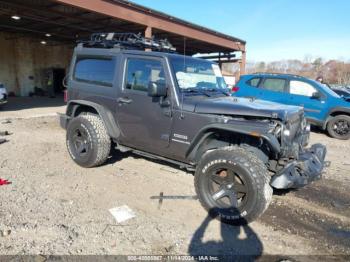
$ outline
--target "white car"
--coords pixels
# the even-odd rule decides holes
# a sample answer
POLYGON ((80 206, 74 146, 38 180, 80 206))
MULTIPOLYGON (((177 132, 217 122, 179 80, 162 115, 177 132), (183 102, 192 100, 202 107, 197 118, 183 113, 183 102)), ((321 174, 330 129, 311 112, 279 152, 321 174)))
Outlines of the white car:
POLYGON ((0 84, 0 105, 7 103, 7 97, 8 97, 6 88, 5 87, 1 82, 0 84))

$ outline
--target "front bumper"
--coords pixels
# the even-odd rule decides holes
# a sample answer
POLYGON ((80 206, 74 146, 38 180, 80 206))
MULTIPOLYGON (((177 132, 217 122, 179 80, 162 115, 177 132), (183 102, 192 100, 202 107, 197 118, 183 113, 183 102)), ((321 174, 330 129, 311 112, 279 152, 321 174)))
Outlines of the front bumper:
POLYGON ((327 151, 325 146, 321 144, 314 144, 308 149, 300 153, 298 159, 291 162, 286 165, 283 169, 279 171, 272 177, 271 182, 271 186, 277 189, 297 188, 302 187, 306 185, 315 180, 320 179, 323 172, 324 167, 329 166, 329 162, 325 162, 325 156, 327 151))

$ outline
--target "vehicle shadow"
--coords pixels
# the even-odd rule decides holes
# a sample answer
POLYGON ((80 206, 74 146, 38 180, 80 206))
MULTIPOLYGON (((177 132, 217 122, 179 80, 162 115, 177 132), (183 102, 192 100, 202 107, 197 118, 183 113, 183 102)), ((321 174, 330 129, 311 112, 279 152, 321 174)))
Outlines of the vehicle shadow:
POLYGON ((204 241, 206 231, 210 223, 214 219, 212 216, 208 215, 199 227, 195 232, 192 238, 187 252, 192 256, 215 256, 220 258, 220 261, 234 261, 238 259, 241 259, 245 261, 254 261, 262 255, 263 251, 263 245, 257 234, 254 231, 249 225, 241 226, 230 225, 220 221, 221 236, 222 240, 218 241, 212 240, 204 241))
POLYGON ((313 133, 322 134, 326 134, 326 132, 319 127, 317 126, 311 125, 311 130, 309 130, 313 133))
POLYGON ((299 189, 279 189, 273 188, 273 195, 282 196, 286 195, 292 192, 295 192, 299 189))
POLYGON ((66 104, 64 101, 63 95, 56 95, 58 96, 54 98, 44 97, 9 97, 8 99, 8 103, 1 106, 0 107, 0 112, 15 111, 19 111, 29 109, 41 108, 45 108, 56 107, 65 106, 66 104))
POLYGON ((128 156, 133 156, 132 153, 128 152, 121 152, 113 147, 115 146, 113 144, 111 150, 110 155, 106 162, 101 165, 101 166, 112 165, 120 161, 125 158, 130 157, 128 156))

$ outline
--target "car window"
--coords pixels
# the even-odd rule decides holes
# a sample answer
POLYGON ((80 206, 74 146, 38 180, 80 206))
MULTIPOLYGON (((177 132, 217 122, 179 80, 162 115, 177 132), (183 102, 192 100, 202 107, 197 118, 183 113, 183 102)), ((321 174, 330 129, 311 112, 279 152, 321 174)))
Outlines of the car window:
POLYGON ((85 58, 78 58, 75 66, 74 75, 74 79, 78 81, 86 82, 106 86, 112 86, 113 82, 114 75, 115 69, 115 60, 111 58, 89 58, 83 57, 85 58))
POLYGON ((263 88, 267 90, 278 92, 284 92, 285 88, 286 79, 270 78, 266 78, 263 84, 262 88, 263 88))
POLYGON ((126 88, 131 90, 147 92, 148 90, 148 86, 150 82, 163 82, 165 85, 165 79, 164 70, 161 62, 156 60, 147 59, 129 58, 127 61, 126 84, 126 88))
POLYGON ((290 81, 290 93, 292 94, 306 96, 311 97, 313 94, 314 93, 318 91, 310 84, 302 81, 295 80, 291 80, 293 81, 290 81))
POLYGON ((254 87, 257 87, 259 83, 261 78, 257 77, 255 78, 253 78, 247 81, 247 84, 254 87))

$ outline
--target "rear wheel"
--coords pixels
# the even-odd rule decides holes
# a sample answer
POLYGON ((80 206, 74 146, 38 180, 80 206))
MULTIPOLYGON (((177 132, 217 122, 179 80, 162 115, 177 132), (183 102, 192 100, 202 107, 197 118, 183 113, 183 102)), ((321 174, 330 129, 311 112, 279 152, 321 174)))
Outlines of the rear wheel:
POLYGON ((195 174, 195 188, 200 201, 204 208, 207 209, 210 215, 226 223, 239 225, 246 224, 258 218, 267 209, 272 197, 272 189, 269 184, 269 177, 266 166, 258 157, 244 149, 236 146, 214 150, 205 154, 198 165, 195 174))
POLYGON ((94 167, 103 164, 109 156, 110 152, 111 145, 111 141, 103 122, 98 115, 87 114, 89 115, 81 115, 75 118, 70 121, 67 130, 66 141, 68 150, 71 157, 77 164, 83 167, 94 167))
POLYGON ((346 140, 350 139, 350 116, 344 115, 339 115, 334 117, 329 121, 327 125, 327 129, 328 133, 331 137, 343 140, 346 140))

